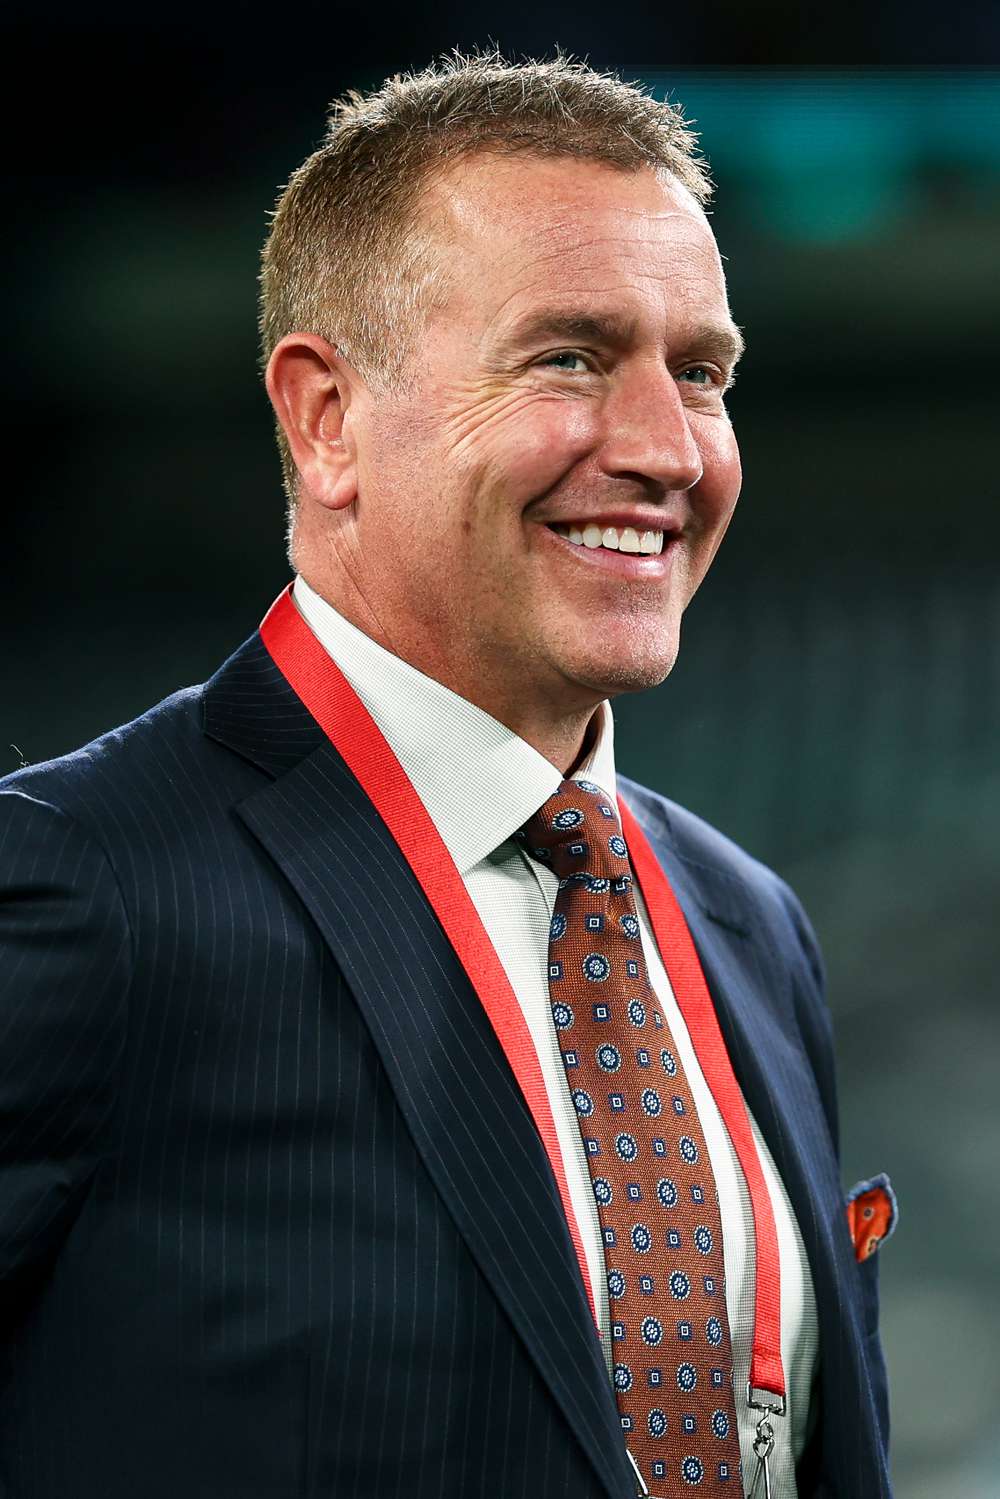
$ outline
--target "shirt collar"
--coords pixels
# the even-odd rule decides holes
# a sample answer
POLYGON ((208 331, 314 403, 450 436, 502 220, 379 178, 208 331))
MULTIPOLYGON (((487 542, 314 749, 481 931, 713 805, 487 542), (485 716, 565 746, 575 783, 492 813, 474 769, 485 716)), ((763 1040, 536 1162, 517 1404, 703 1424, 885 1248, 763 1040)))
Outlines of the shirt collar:
MULTIPOLYGON (((563 778, 557 767, 499 721, 382 647, 348 621, 297 576, 291 595, 304 619, 355 690, 402 765, 463 876, 498 848, 554 793, 563 778)), ((613 717, 606 700, 594 711, 589 749, 571 776, 595 782, 614 801, 616 794, 613 717)))

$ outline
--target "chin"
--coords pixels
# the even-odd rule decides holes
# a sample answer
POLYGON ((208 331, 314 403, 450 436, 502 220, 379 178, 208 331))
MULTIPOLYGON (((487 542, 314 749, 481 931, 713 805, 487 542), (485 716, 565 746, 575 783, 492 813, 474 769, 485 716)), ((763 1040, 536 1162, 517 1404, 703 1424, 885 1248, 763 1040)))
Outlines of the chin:
POLYGON ((650 689, 662 684, 674 667, 679 649, 679 641, 659 642, 657 646, 640 651, 633 650, 609 657, 604 655, 600 661, 579 662, 572 674, 574 679, 607 697, 650 689))

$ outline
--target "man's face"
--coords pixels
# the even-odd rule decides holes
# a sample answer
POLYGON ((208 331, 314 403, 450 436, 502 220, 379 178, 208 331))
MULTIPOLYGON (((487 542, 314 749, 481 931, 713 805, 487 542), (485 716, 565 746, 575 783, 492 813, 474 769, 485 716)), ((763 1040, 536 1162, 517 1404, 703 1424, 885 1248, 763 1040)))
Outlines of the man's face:
POLYGON ((443 229, 450 291, 412 352, 405 390, 377 397, 366 389, 350 410, 359 459, 358 498, 337 549, 393 650, 509 723, 514 709, 541 703, 567 717, 611 694, 655 685, 671 671, 678 649, 681 615, 708 568, 732 515, 741 484, 739 454, 722 396, 733 362, 733 329, 719 254, 705 216, 682 187, 649 171, 623 173, 596 162, 478 157, 463 162, 432 187, 428 206, 443 229))

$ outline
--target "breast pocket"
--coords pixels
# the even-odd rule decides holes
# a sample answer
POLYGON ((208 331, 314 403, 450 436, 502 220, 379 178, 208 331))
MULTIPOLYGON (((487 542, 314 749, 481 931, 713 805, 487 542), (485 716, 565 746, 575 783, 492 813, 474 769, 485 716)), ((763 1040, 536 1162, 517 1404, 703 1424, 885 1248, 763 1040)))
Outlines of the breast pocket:
POLYGON ((879 1251, 894 1231, 898 1220, 898 1204, 888 1176, 881 1172, 877 1177, 857 1183, 847 1195, 845 1202, 846 1217, 854 1248, 865 1331, 869 1337, 877 1332, 879 1295, 879 1251))

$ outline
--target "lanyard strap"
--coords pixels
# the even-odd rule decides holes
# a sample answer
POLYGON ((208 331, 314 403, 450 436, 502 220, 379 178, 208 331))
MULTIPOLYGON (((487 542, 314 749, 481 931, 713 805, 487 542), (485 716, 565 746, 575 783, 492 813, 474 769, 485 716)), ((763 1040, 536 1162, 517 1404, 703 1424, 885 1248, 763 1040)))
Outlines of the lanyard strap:
MULTIPOLYGON (((540 1065, 520 1004, 447 847, 400 763, 361 700, 297 610, 288 587, 273 604, 259 627, 263 644, 286 680, 336 748, 383 820, 428 899, 481 1002, 526 1101, 551 1165, 596 1325, 596 1303, 540 1065)), ((751 1387, 784 1398, 784 1379, 780 1354, 780 1271, 773 1213, 745 1106, 729 1060, 691 935, 669 884, 638 823, 622 800, 618 801, 635 876, 640 884, 661 955, 669 953, 668 974, 701 1066, 731 1138, 750 1191, 756 1244, 756 1295, 751 1387)))
POLYGON ((690 930, 667 878, 631 810, 619 799, 623 830, 634 872, 641 888, 657 944, 702 1071, 734 1147, 751 1197, 755 1244, 755 1312, 750 1381, 751 1389, 765 1391, 784 1400, 785 1384, 780 1345, 780 1262, 773 1209, 743 1096, 736 1079, 690 930))
POLYGON ((597 1306, 540 1065, 520 1004, 445 843, 396 756, 356 693, 299 613, 288 589, 281 593, 259 626, 263 643, 287 681, 331 741, 377 810, 422 888, 478 996, 522 1092, 551 1165, 595 1324, 599 1326, 597 1306))

